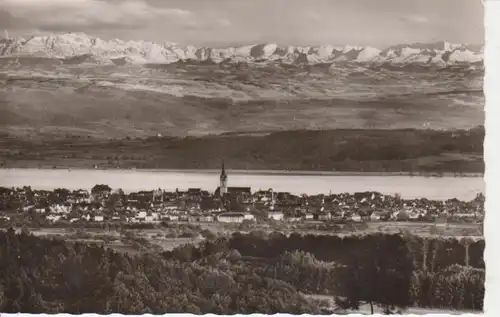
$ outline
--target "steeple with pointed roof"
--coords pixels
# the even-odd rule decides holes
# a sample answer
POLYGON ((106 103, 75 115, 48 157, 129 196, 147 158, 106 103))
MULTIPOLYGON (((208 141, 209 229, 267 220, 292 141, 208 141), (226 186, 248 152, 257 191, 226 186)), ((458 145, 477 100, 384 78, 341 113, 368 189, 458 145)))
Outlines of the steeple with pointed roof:
POLYGON ((220 196, 224 196, 227 192, 227 175, 225 169, 224 162, 222 159, 222 165, 220 179, 220 196))

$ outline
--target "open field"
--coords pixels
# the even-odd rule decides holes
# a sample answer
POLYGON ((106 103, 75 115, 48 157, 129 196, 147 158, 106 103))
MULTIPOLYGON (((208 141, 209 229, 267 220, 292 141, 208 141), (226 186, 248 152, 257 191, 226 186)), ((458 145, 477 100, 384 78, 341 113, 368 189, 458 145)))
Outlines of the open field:
POLYGON ((205 239, 201 236, 196 236, 188 238, 178 237, 173 238, 166 235, 168 229, 153 229, 131 230, 122 231, 101 229, 95 229, 91 228, 78 231, 71 228, 42 228, 38 229, 31 229, 30 232, 36 236, 48 238, 64 238, 65 241, 73 242, 94 243, 108 247, 116 251, 123 252, 127 252, 131 254, 136 254, 146 250, 169 251, 181 245, 189 243, 196 243, 205 239))
POLYGON ((200 227, 199 233, 189 237, 172 237, 170 228, 142 229, 128 229, 120 231, 111 229, 88 228, 84 229, 66 228, 48 228, 30 229, 32 235, 49 238, 62 238, 66 241, 90 243, 96 243, 120 252, 127 252, 131 254, 137 254, 143 251, 169 251, 181 245, 189 243, 197 243, 206 239, 200 234, 201 230, 208 230, 216 235, 227 235, 236 232, 248 233, 260 230, 268 233, 275 232, 281 232, 287 235, 293 233, 319 235, 334 235, 341 236, 362 235, 376 233, 383 233, 388 234, 405 232, 422 237, 448 237, 454 239, 460 239, 467 236, 475 240, 485 239, 480 230, 480 225, 472 223, 454 224, 414 223, 408 222, 369 222, 365 224, 352 225, 346 226, 339 225, 335 231, 331 231, 314 229, 314 224, 311 224, 309 229, 301 229, 283 225, 258 225, 243 227, 237 224, 207 223, 191 223, 200 227))
POLYGON ((392 222, 373 221, 361 223, 340 224, 335 225, 335 229, 318 229, 325 226, 323 222, 312 222, 306 225, 277 224, 273 225, 261 225, 257 224, 246 228, 233 224, 209 223, 200 223, 200 227, 216 233, 243 231, 248 232, 255 230, 262 230, 269 233, 274 231, 281 232, 288 235, 293 233, 323 235, 334 235, 343 236, 365 234, 378 233, 391 234, 405 232, 415 235, 425 237, 429 237, 440 236, 460 239, 462 237, 472 237, 476 239, 483 239, 483 234, 481 230, 481 224, 477 223, 440 223, 418 222, 392 222))

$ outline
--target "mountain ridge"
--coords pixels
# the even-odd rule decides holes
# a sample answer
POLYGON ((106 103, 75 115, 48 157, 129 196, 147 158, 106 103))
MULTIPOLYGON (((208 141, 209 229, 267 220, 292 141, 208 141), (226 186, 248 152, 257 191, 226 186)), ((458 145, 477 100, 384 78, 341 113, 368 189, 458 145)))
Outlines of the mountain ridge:
POLYGON ((59 59, 63 62, 70 62, 98 64, 170 64, 189 61, 197 62, 222 63, 235 63, 264 64, 273 63, 292 64, 351 63, 379 65, 416 65, 444 67, 459 65, 472 65, 483 64, 483 46, 459 44, 455 44, 444 41, 432 43, 399 44, 382 50, 374 47, 350 45, 340 46, 331 45, 309 46, 282 46, 271 43, 265 43, 223 48, 180 46, 174 43, 156 43, 148 41, 124 41, 119 39, 107 40, 81 33, 57 34, 33 36, 26 38, 21 37, 0 39, 0 57, 38 57, 59 59))

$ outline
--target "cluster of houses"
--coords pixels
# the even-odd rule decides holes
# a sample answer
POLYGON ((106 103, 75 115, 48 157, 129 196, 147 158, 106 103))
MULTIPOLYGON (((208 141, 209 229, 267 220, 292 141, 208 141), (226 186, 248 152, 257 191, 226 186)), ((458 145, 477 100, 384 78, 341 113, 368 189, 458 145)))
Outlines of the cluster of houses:
POLYGON ((29 215, 30 219, 51 222, 117 222, 140 223, 181 222, 208 222, 241 223, 245 221, 283 221, 290 222, 313 221, 434 221, 438 219, 467 219, 471 221, 481 221, 484 214, 484 196, 480 193, 474 200, 466 202, 455 199, 444 201, 436 201, 425 199, 404 199, 373 192, 306 196, 270 190, 260 190, 253 193, 249 187, 220 187, 213 193, 197 188, 192 188, 185 191, 167 191, 159 189, 126 194, 120 190, 112 190, 108 185, 96 185, 90 190, 75 190, 57 189, 53 191, 33 190, 29 187, 17 188, 0 188, 0 219, 8 220, 19 215, 29 215))

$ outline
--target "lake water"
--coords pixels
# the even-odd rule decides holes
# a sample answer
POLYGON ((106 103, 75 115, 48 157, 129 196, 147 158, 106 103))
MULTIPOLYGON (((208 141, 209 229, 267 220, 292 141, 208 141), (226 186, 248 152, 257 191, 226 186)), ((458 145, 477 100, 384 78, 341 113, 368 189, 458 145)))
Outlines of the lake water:
MULTIPOLYGON (((244 186, 251 187, 253 191, 271 188, 276 191, 284 191, 299 194, 337 193, 375 191, 387 194, 399 193, 403 198, 414 198, 425 197, 431 199, 440 199, 457 198, 463 200, 473 199, 477 193, 484 192, 485 184, 482 177, 436 177, 367 175, 317 174, 309 173, 302 175, 267 172, 248 172, 228 171, 228 186, 244 186)), ((213 192, 219 184, 219 171, 182 171, 160 170, 155 171, 147 170, 92 170, 24 169, 0 169, 0 186, 7 187, 13 187, 30 186, 34 189, 46 189, 51 190, 57 188, 80 189, 90 189, 96 184, 106 184, 114 188, 121 188, 126 192, 152 189, 157 188, 173 191, 177 188, 183 190, 190 188, 200 188, 213 192)))

